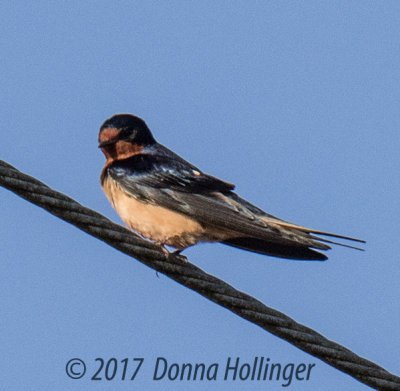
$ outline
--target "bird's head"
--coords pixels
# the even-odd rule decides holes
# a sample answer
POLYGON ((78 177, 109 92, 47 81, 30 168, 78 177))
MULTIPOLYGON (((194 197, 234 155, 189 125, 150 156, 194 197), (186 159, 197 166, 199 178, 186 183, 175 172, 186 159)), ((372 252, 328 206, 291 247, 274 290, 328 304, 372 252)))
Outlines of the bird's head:
POLYGON ((99 144, 108 161, 111 161, 125 159, 133 156, 141 152, 145 146, 153 144, 156 142, 145 122, 140 118, 130 114, 116 114, 108 119, 101 125, 98 138, 99 144))

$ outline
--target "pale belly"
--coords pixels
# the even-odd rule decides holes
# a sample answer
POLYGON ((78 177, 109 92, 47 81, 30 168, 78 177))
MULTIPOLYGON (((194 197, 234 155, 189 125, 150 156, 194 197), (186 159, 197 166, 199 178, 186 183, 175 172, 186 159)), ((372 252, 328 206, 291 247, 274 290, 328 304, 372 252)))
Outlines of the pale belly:
POLYGON ((103 183, 103 189, 111 203, 125 224, 144 237, 154 241, 172 246, 178 249, 182 249, 195 244, 200 241, 212 241, 216 240, 207 233, 202 225, 190 218, 182 214, 174 212, 165 208, 150 204, 137 199, 130 195, 120 187, 116 181, 109 177, 106 177, 103 183))

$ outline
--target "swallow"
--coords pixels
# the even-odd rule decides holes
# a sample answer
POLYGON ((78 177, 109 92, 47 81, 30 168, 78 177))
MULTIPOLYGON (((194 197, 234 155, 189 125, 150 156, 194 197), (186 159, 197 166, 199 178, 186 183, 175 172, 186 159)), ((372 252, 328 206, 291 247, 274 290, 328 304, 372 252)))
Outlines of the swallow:
POLYGON ((165 245, 175 248, 177 253, 200 242, 217 242, 253 252, 283 258, 301 260, 325 260, 328 256, 316 250, 330 250, 329 244, 336 244, 361 250, 363 249, 319 237, 331 237, 364 243, 363 240, 311 229, 285 221, 267 213, 238 196, 234 191, 234 185, 205 173, 156 141, 145 122, 139 117, 129 114, 116 114, 108 119, 101 125, 98 138, 99 146, 107 159, 100 177, 101 186, 109 200, 126 225, 140 235, 160 245, 166 252, 165 245))

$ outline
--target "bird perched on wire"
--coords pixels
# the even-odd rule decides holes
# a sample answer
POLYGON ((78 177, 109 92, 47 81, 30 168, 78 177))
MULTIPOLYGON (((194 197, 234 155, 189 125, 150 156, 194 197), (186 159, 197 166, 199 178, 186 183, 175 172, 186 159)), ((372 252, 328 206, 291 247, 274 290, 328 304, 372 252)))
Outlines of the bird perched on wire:
POLYGON ((105 193, 118 214, 127 225, 142 236, 162 245, 173 246, 178 252, 199 242, 219 242, 253 252, 284 258, 304 260, 327 260, 326 255, 314 250, 330 250, 329 243, 355 248, 351 246, 321 238, 315 235, 321 235, 359 242, 365 242, 362 240, 311 229, 296 225, 272 216, 240 197, 234 191, 234 185, 214 177, 205 173, 156 141, 146 124, 141 118, 128 114, 117 114, 108 119, 102 124, 99 134, 99 145, 107 159, 101 174, 101 184, 105 193))

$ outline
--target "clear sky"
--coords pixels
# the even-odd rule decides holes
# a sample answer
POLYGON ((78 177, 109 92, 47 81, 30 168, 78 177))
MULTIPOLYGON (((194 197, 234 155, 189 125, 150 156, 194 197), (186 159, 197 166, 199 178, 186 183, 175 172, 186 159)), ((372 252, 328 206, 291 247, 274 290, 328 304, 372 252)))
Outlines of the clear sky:
MULTIPOLYGON (((104 119, 118 112, 130 112, 145 118, 156 139, 205 171, 235 184, 239 194, 267 211, 295 223, 366 239, 366 253, 334 247, 327 262, 293 262, 254 254, 216 244, 203 244, 187 250, 186 255, 196 265, 395 373, 400 374, 399 151, 400 2, 394 1, 199 1, 68 1, 17 1, 0 3, 1 159, 121 224, 98 184, 104 157, 97 147, 97 131, 104 119)), ((154 271, 7 191, 0 188, 0 374, 4 390, 207 390, 214 387, 220 390, 282 390, 282 381, 223 381, 221 374, 216 382, 152 380, 156 357, 165 357, 169 363, 219 363, 223 368, 229 356, 248 363, 261 356, 278 363, 315 363, 309 381, 293 381, 287 390, 368 390, 366 386, 161 275, 158 279, 154 271), (143 365, 134 382, 115 380, 92 381, 98 359, 144 357, 143 365), (71 380, 65 373, 66 362, 77 357, 87 362, 87 374, 80 380, 71 380)))

